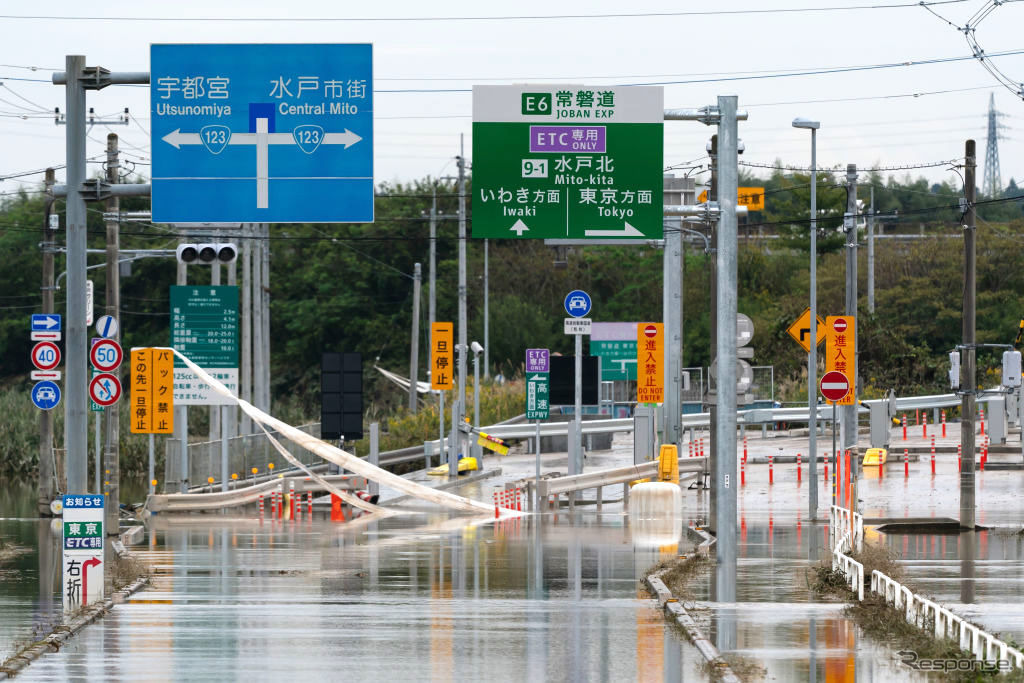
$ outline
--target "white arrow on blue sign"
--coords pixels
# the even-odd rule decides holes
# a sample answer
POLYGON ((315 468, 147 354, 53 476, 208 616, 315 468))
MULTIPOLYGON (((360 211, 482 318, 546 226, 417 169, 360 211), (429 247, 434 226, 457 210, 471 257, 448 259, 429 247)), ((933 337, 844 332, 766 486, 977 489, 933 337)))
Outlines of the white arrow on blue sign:
POLYGON ((61 326, 62 318, 60 314, 32 314, 31 319, 31 331, 57 331, 61 330, 61 326))
POLYGON ((566 311, 570 316, 578 318, 585 317, 590 313, 592 306, 592 302, 590 296, 585 292, 581 290, 572 290, 566 297, 564 301, 564 307, 566 311))
POLYGON ((52 381, 40 381, 32 389, 31 397, 34 404, 37 408, 44 410, 50 410, 54 408, 59 404, 61 397, 61 391, 59 386, 52 381))

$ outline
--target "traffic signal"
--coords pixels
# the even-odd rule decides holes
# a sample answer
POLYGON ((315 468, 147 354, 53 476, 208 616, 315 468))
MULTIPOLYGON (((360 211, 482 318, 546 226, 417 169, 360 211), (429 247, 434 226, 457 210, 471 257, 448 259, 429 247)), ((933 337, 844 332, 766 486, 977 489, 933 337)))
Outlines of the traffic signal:
POLYGON ((326 352, 322 355, 321 376, 321 438, 328 440, 342 438, 347 441, 363 439, 362 353, 346 353, 326 352))
POLYGON ((176 255, 178 261, 190 265, 210 265, 215 263, 228 264, 236 260, 237 256, 237 245, 230 243, 184 243, 177 246, 176 255))

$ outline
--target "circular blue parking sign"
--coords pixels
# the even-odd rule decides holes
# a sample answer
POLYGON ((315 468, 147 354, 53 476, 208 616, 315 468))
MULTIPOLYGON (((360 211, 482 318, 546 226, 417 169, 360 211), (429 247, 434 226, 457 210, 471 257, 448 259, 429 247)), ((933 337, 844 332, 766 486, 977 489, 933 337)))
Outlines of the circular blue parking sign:
POLYGON ((47 380, 38 382, 32 389, 31 397, 34 404, 37 408, 44 410, 50 410, 54 408, 60 403, 61 393, 59 386, 55 383, 47 380))
POLYGON ((564 301, 564 308, 569 315, 576 318, 584 317, 590 313, 592 305, 590 296, 585 292, 581 290, 572 290, 566 297, 564 301))

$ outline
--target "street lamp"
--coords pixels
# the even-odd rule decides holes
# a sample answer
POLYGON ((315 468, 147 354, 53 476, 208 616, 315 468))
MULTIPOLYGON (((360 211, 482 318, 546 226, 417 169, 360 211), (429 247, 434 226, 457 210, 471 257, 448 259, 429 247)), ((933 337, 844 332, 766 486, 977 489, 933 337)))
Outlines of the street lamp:
POLYGON ((816 520, 818 500, 817 487, 817 446, 816 442, 817 422, 817 375, 816 371, 817 353, 817 312, 816 289, 816 134, 821 122, 802 118, 797 118, 792 121, 793 128, 807 129, 811 130, 811 170, 810 193, 810 326, 809 334, 810 346, 808 361, 809 446, 809 478, 812 484, 809 488, 809 512, 811 520, 816 520))

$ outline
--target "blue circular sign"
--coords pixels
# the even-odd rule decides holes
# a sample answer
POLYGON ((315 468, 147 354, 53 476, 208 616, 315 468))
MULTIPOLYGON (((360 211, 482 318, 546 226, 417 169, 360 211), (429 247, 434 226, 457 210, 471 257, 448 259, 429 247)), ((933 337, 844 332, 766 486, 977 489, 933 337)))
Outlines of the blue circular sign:
POLYGON ((569 315, 577 318, 584 317, 590 313, 592 306, 592 302, 590 296, 585 292, 581 290, 572 290, 566 297, 564 301, 564 308, 569 315))
POLYGON ((38 382, 32 389, 31 397, 34 404, 37 408, 44 410, 50 410, 54 408, 59 404, 61 397, 61 391, 59 386, 53 381, 46 380, 38 382))

